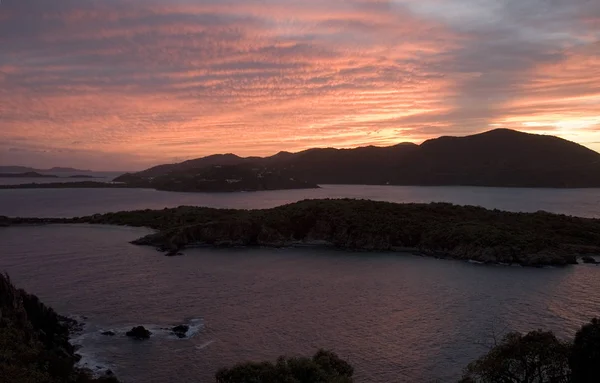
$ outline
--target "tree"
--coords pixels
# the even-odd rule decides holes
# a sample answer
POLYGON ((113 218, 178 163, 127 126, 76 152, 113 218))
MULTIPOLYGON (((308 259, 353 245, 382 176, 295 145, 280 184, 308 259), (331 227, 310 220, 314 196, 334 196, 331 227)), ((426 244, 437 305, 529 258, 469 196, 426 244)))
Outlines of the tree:
POLYGON ((224 368, 219 370, 216 375, 216 383, 352 383, 353 367, 348 363, 340 358, 333 352, 320 349, 312 358, 300 357, 279 357, 275 364, 268 362, 250 362, 237 365, 231 368, 224 368))
POLYGON ((485 355, 467 366, 461 383, 570 383, 569 355, 570 351, 570 345, 557 339, 552 332, 533 331, 525 335, 518 333, 508 333, 499 344, 496 345, 485 355))
POLYGON ((576 334, 570 359, 570 364, 572 372, 572 383, 595 383, 600 382, 600 319, 594 318, 590 323, 583 326, 576 334))

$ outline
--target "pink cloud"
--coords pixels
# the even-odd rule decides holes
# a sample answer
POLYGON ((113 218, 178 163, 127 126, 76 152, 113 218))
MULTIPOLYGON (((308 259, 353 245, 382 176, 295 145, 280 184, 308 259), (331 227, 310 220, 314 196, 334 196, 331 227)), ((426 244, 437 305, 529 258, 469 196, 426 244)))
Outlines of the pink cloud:
MULTIPOLYGON (((464 30, 441 18, 414 10, 414 3, 385 1, 227 2, 112 0, 85 3, 69 0, 50 3, 39 0, 23 0, 26 4, 8 0, 0 14, 0 45, 0 98, 0 139, 6 148, 44 147, 47 153, 70 150, 78 142, 73 158, 106 156, 116 168, 123 169, 220 152, 235 152, 242 155, 262 155, 284 150, 299 150, 312 146, 386 145, 404 141, 418 142, 442 134, 463 134, 485 130, 494 122, 524 128, 520 123, 543 117, 543 122, 592 118, 597 110, 598 66, 597 46, 586 44, 565 50, 562 42, 540 38, 539 32, 524 40, 514 40, 513 32, 500 29, 464 30)), ((590 30, 581 26, 577 36, 590 36, 590 30)), ((2 161, 22 159, 11 152, 2 161)))

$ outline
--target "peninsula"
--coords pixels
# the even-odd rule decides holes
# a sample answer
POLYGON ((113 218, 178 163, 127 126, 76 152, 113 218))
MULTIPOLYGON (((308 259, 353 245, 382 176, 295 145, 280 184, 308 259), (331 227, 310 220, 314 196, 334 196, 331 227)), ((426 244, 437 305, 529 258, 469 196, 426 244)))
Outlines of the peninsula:
POLYGON ((164 191, 187 192, 231 192, 318 188, 317 184, 304 181, 292 177, 284 170, 246 164, 237 165, 216 165, 205 168, 171 172, 167 174, 158 176, 145 176, 137 174, 125 174, 118 177, 112 182, 99 182, 91 181, 69 182, 35 183, 12 185, 0 185, 0 189, 45 189, 68 188, 146 188, 164 191))
POLYGON ((409 252, 427 256, 493 263, 519 264, 524 266, 565 265, 577 263, 577 256, 600 254, 600 220, 574 217, 543 212, 529 213, 515 213, 470 206, 460 206, 444 203, 418 204, 401 204, 363 200, 341 199, 303 200, 302 201, 270 209, 255 210, 218 209, 203 207, 186 207, 158 210, 147 210, 101 214, 77 218, 16 218, 0 217, 0 226, 63 223, 78 223, 124 225, 154 228, 157 232, 134 241, 134 244, 152 246, 174 255, 184 248, 198 246, 253 246, 282 247, 298 245, 328 245, 344 250, 409 252))

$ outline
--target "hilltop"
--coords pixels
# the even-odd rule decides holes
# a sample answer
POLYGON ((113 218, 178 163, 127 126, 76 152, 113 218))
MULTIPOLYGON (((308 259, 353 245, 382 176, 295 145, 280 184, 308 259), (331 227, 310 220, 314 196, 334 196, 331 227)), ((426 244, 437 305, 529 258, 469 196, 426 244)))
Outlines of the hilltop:
POLYGON ((175 174, 195 173, 199 170, 217 166, 234 166, 245 165, 269 169, 273 172, 285 172, 286 177, 314 184, 447 185, 513 187, 600 187, 600 154, 583 146, 554 136, 529 134, 507 129, 497 129, 483 133, 462 137, 441 137, 426 141, 420 145, 405 143, 387 147, 368 146, 351 149, 315 148, 296 153, 282 152, 269 157, 240 157, 233 154, 217 154, 173 164, 161 165, 133 174, 141 180, 175 174))

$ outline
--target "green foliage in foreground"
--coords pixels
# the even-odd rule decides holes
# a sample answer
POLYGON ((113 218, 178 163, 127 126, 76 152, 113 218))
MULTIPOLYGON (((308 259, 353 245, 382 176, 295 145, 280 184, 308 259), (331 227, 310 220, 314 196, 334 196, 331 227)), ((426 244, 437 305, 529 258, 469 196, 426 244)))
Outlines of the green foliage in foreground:
POLYGON ((573 383, 577 383, 600 382, 600 319, 595 318, 591 323, 584 325, 576 334, 570 359, 570 364, 573 374, 573 383))
POLYGON ((525 335, 518 333, 510 333, 498 344, 485 355, 470 364, 466 369, 461 383, 600 383, 600 320, 594 318, 590 323, 583 326, 577 333, 573 344, 568 343, 558 340, 552 332, 533 331, 525 335))
POLYGON ((15 287, 11 282, 8 276, 0 274, 0 383, 118 383, 115 378, 93 378, 86 372, 78 369, 74 366, 78 359, 73 346, 68 342, 69 328, 63 321, 68 319, 59 316, 50 308, 41 303, 37 297, 15 287))
POLYGON ((331 351, 319 350, 312 358, 300 357, 287 358, 283 357, 278 358, 276 363, 266 362, 250 362, 219 370, 216 375, 216 383, 351 383, 354 370, 352 366, 331 351))
MULTIPOLYGON (((68 341, 70 331, 67 318, 62 317, 39 301, 37 297, 15 287, 8 276, 0 274, 0 383, 119 383, 114 377, 94 378, 87 372, 76 368, 77 357, 74 348, 68 341)), ((572 344, 559 340, 552 332, 534 331, 527 334, 511 333, 507 335, 486 354, 466 367, 461 383, 600 383, 600 319, 594 319, 578 331, 572 344)), ((300 357, 279 357, 276 362, 250 362, 219 370, 216 375, 216 383, 353 383, 354 368, 331 351, 319 350, 312 358, 300 357)))
MULTIPOLYGON (((509 333, 487 353, 467 366, 460 383, 600 383, 600 320, 594 318, 590 323, 583 326, 577 333, 573 344, 559 340, 552 332, 533 331, 524 335, 519 333, 509 333)), ((353 367, 332 352, 320 350, 311 358, 300 357, 292 358, 280 357, 275 363, 267 362, 250 362, 219 370, 216 375, 216 383, 353 383, 353 367)))
POLYGON ((566 383, 570 382, 570 371, 568 362, 570 349, 569 345, 558 340, 552 332, 533 331, 525 335, 518 333, 511 333, 505 336, 501 343, 494 347, 489 353, 467 366, 463 382, 494 383, 498 382, 515 383, 566 383))

